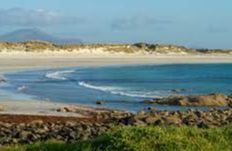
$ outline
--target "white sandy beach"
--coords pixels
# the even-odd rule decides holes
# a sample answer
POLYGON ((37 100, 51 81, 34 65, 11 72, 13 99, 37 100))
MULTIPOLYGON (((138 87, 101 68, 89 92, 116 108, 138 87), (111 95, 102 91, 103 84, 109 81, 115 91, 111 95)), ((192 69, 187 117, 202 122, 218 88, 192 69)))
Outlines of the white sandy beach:
MULTIPOLYGON (((232 63, 232 55, 198 55, 194 56, 188 55, 141 55, 124 55, 126 54, 111 55, 103 54, 105 55, 93 54, 83 55, 72 53, 15 53, 0 53, 0 77, 7 72, 11 72, 30 69, 31 70, 42 68, 56 68, 76 66, 98 66, 113 65, 117 65, 156 64, 193 63, 232 63)), ((0 105, 4 106, 5 111, 1 112, 1 114, 24 114, 47 115, 70 116, 81 116, 80 114, 64 113, 58 113, 54 110, 66 105, 61 103, 53 103, 44 101, 30 100, 22 100, 18 99, 16 100, 11 96, 6 96, 6 94, 0 94, 0 105)))
POLYGON ((133 55, 123 54, 92 54, 82 55, 70 52, 62 53, 27 53, 0 53, 0 72, 15 71, 28 69, 43 68, 49 68, 77 66, 93 66, 116 65, 120 65, 151 64, 162 64, 195 63, 232 63, 232 55, 147 55, 137 54, 133 55))

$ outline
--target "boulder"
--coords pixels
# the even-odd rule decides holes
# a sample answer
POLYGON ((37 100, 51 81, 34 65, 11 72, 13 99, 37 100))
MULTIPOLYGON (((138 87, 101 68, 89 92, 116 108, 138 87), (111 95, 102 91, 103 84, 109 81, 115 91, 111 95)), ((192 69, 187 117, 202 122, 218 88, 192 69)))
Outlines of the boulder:
POLYGON ((182 124, 182 120, 179 118, 172 116, 174 117, 165 117, 164 119, 167 124, 172 125, 181 125, 182 124))
POLYGON ((147 113, 143 110, 140 111, 136 114, 139 116, 143 116, 147 113))
POLYGON ((71 106, 68 106, 64 107, 64 110, 67 112, 75 112, 76 111, 75 107, 71 106))
POLYGON ((102 101, 98 100, 100 101, 96 101, 97 106, 98 105, 102 105, 106 103, 106 101, 102 101))
POLYGON ((60 112, 76 112, 77 109, 73 106, 66 106, 64 107, 59 108, 55 111, 60 112))
POLYGON ((0 76, 0 84, 2 82, 6 82, 6 80, 4 78, 0 76))
POLYGON ((202 95, 184 96, 172 96, 165 98, 155 100, 145 101, 142 103, 151 104, 170 105, 181 106, 229 106, 227 105, 231 104, 231 98, 222 94, 211 94, 207 95, 202 95))
POLYGON ((228 106, 232 108, 232 95, 231 93, 228 97, 228 106))
POLYGON ((60 112, 65 112, 67 111, 63 108, 59 108, 55 111, 60 112))
POLYGON ((147 117, 143 120, 147 123, 145 124, 154 124, 158 119, 159 121, 159 118, 150 116, 147 117))

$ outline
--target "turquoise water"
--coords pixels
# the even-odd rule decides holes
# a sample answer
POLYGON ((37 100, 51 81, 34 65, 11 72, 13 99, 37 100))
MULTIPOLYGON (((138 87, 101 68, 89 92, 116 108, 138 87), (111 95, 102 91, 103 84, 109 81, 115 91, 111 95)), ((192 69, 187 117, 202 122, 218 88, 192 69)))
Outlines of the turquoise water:
MULTIPOLYGON (((95 105, 96 100, 106 100, 110 102, 100 107, 105 107, 123 109, 134 111, 149 107, 151 105, 145 105, 139 102, 147 99, 158 98, 173 95, 187 95, 198 94, 221 93, 228 94, 232 93, 232 64, 177 64, 173 65, 154 65, 132 66, 118 66, 89 68, 71 68, 59 69, 45 70, 29 71, 7 74, 5 76, 8 80, 8 85, 1 88, 16 93, 27 94, 36 97, 40 99, 56 101, 56 102, 75 103, 89 105, 95 105)), ((154 106, 160 109, 186 109, 182 107, 160 106, 154 106)))

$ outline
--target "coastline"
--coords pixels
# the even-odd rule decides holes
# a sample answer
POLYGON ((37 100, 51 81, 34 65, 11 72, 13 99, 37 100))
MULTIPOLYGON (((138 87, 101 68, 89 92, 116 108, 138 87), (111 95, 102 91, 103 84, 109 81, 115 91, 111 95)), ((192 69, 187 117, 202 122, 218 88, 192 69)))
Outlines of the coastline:
MULTIPOLYGON (((184 64, 205 63, 232 63, 232 56, 228 55, 205 55, 201 56, 185 55, 160 55, 156 56, 138 55, 128 55, 130 56, 121 55, 111 56, 113 55, 103 56, 89 55, 81 56, 83 55, 65 54, 55 54, 51 55, 40 53, 33 53, 33 55, 29 54, 22 54, 12 55, 2 54, 0 57, 0 66, 1 64, 0 73, 1 78, 3 74, 9 72, 13 72, 36 69, 64 68, 65 67, 73 67, 77 66, 82 67, 97 67, 101 66, 122 65, 134 65, 157 64, 184 64)), ((57 113, 55 110, 58 108, 69 105, 64 103, 56 103, 39 100, 30 99, 28 100, 16 100, 12 98, 6 96, 4 97, 0 97, 1 105, 5 107, 5 111, 0 112, 0 114, 26 114, 39 115, 72 116, 82 117, 83 115, 71 113, 57 113)), ((80 109, 84 106, 81 105, 77 105, 80 109)), ((85 106, 85 108, 93 108, 91 107, 85 106)))
POLYGON ((155 64, 178 64, 211 63, 232 63, 232 55, 179 55, 175 54, 171 55, 147 55, 125 54, 92 54, 82 55, 71 52, 61 53, 56 52, 50 53, 41 53, 31 52, 25 53, 0 53, 0 63, 1 67, 0 70, 0 74, 6 72, 24 70, 28 69, 41 68, 60 68, 64 67, 87 66, 97 66, 120 65, 132 65, 155 64))
MULTIPOLYGON (((227 108, 222 110, 218 109, 213 106, 208 111, 193 109, 189 109, 185 111, 175 111, 157 110, 156 108, 150 107, 135 113, 134 112, 124 111, 114 109, 100 108, 96 108, 92 106, 78 105, 79 104, 74 105, 66 103, 59 103, 33 99, 34 98, 23 99, 19 98, 15 99, 7 96, 3 97, 0 91, 0 110, 3 105, 3 111, 0 111, 0 127, 2 127, 3 138, 0 142, 0 146, 17 145, 27 143, 33 143, 43 140, 41 141, 57 140, 68 143, 94 138, 103 134, 111 132, 116 126, 129 127, 137 128, 142 127, 147 128, 152 126, 159 128, 171 126, 174 127, 178 127, 178 132, 180 134, 179 127, 196 127, 200 130, 204 129, 215 130, 225 127, 231 127, 232 119, 232 108, 227 108)), ((224 58, 225 57, 193 57, 190 59, 182 56, 172 57, 171 56, 162 58, 156 57, 121 57, 105 58, 99 57, 87 57, 89 58, 69 56, 57 57, 50 56, 45 57, 15 56, 5 57, 1 56, 0 63, 0 75, 5 73, 31 70, 48 69, 79 66, 80 67, 92 67, 117 65, 133 65, 156 64, 205 63, 232 63, 232 58, 228 57, 224 58)))

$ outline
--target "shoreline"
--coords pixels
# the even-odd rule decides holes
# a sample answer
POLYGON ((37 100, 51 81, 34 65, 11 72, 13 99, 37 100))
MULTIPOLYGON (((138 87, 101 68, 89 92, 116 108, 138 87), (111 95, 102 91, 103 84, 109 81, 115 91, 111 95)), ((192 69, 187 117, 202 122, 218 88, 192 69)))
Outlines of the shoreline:
MULTIPOLYGON (((184 111, 178 110, 159 110, 154 106, 142 109, 138 112, 132 112, 120 110, 104 108, 100 108, 103 106, 84 105, 78 104, 74 105, 66 103, 62 103, 39 100, 31 98, 25 99, 19 98, 15 99, 0 91, 0 110, 3 109, 0 113, 0 125, 2 132, 3 139, 0 142, 0 146, 17 145, 27 143, 34 143, 40 141, 58 140, 67 143, 94 138, 101 135, 112 131, 116 126, 129 127, 144 127, 144 128, 153 126, 159 128, 171 126, 174 127, 193 127, 201 129, 219 129, 231 125, 232 121, 232 108, 221 109, 211 105, 208 110, 202 110, 190 107, 190 109, 184 111)), ((109 58, 106 60, 102 60, 98 58, 84 59, 74 58, 70 60, 70 58, 61 58, 57 59, 53 58, 38 58, 32 59, 28 57, 23 59, 21 58, 17 60, 5 58, 3 62, 0 58, 0 64, 3 68, 0 69, 0 73, 14 72, 32 70, 59 68, 78 66, 80 67, 89 66, 94 67, 116 65, 144 65, 149 63, 156 64, 165 63, 157 61, 153 58, 140 60, 135 58, 120 60, 109 58)), ((228 96, 215 95, 217 96, 196 96, 208 101, 210 98, 217 98, 214 100, 228 101, 228 96)), ((170 98, 165 102, 168 104, 173 104, 172 100, 176 100, 176 98, 170 98)), ((197 62, 200 63, 217 63, 208 61, 202 59, 197 62)), ((189 96, 186 98, 181 98, 180 103, 183 104, 182 100, 189 100, 194 99, 189 96)), ((149 102, 143 102, 146 103, 159 103, 159 100, 149 100, 149 102)), ((181 63, 179 57, 178 59, 174 58, 175 62, 173 63, 181 63)), ((188 60, 187 63, 195 63, 198 61, 194 61, 188 60)), ((166 64, 171 62, 166 58, 166 64)))
MULTIPOLYGON (((122 55, 113 57, 111 56, 101 57, 103 56, 72 56, 71 54, 67 55, 56 55, 50 56, 40 54, 38 57, 36 52, 34 56, 22 54, 24 55, 15 55, 11 56, 3 55, 0 56, 0 66, 1 64, 0 73, 0 78, 5 73, 23 71, 27 70, 52 69, 64 68, 73 67, 94 67, 122 65, 124 66, 129 65, 138 65, 161 64, 180 64, 209 63, 232 63, 232 57, 227 55, 217 56, 190 56, 192 55, 184 56, 129 56, 124 56, 122 55)), ((76 116, 81 117, 82 115, 77 114, 63 113, 59 113, 53 111, 60 107, 70 105, 67 103, 63 103, 49 102, 41 100, 36 100, 32 99, 26 100, 16 100, 6 96, 2 97, 0 93, 0 104, 7 107, 5 112, 0 112, 0 114, 24 114, 43 115, 47 115, 72 116, 76 116)), ((84 106, 87 108, 95 108, 90 106, 84 106)), ((77 105, 76 106, 82 107, 85 105, 77 105)))
POLYGON ((80 66, 86 66, 95 67, 99 66, 120 65, 136 65, 159 64, 195 64, 206 63, 208 64, 213 63, 232 63, 232 55, 149 55, 110 55, 102 56, 91 54, 93 55, 80 55, 73 53, 59 54, 55 53, 51 54, 42 53, 12 54, 4 54, 0 53, 0 64, 1 66, 0 71, 0 75, 5 72, 24 70, 38 68, 36 69, 53 68, 71 67, 80 66))

